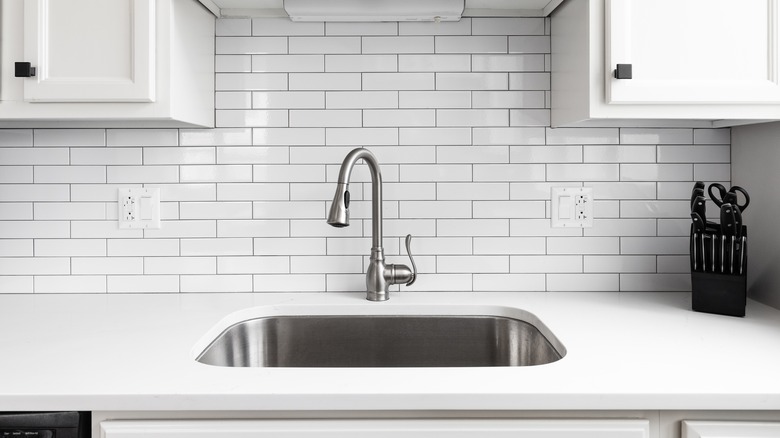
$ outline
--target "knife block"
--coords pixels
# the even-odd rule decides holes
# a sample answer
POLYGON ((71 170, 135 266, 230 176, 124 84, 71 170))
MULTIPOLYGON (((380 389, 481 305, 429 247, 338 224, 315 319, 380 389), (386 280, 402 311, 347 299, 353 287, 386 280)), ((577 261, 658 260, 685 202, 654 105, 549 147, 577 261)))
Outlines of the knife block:
MULTIPOLYGON (((745 254, 743 261, 741 274, 736 274, 713 272, 704 272, 691 270, 692 286, 692 307, 694 311, 732 316, 745 317, 747 282, 747 227, 743 226, 742 230, 745 237, 745 242, 743 250, 745 254)), ((694 238, 692 231, 691 238, 692 243, 694 238)))

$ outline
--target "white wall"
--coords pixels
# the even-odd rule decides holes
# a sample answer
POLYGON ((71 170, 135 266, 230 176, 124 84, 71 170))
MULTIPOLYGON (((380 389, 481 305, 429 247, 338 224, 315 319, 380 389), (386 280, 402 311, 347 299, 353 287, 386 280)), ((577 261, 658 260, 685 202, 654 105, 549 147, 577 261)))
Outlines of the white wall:
POLYGON ((780 196, 776 188, 780 185, 780 123, 763 124, 733 128, 733 149, 732 154, 734 183, 747 189, 751 197, 751 201, 743 216, 744 221, 748 228, 749 241, 748 288, 749 296, 774 307, 780 308, 780 253, 780 233, 777 233, 777 220, 780 216, 780 196))
POLYGON ((385 246, 391 262, 407 262, 401 255, 403 236, 411 232, 421 276, 411 290, 505 291, 550 290, 690 290, 688 255, 689 195, 693 180, 729 182, 730 130, 605 128, 549 129, 550 21, 540 18, 474 18, 455 23, 297 23, 276 19, 218 19, 216 97, 218 130, 161 129, 0 130, 0 291, 6 293, 108 292, 299 291, 362 290, 370 239, 368 175, 362 165, 351 187, 353 226, 341 230, 324 223, 341 159, 354 147, 367 146, 379 157, 385 183, 385 246), (161 230, 119 230, 116 225, 116 187, 161 187, 164 222, 161 230), (594 187, 596 220, 592 230, 552 229, 549 224, 550 187, 572 185, 594 187))

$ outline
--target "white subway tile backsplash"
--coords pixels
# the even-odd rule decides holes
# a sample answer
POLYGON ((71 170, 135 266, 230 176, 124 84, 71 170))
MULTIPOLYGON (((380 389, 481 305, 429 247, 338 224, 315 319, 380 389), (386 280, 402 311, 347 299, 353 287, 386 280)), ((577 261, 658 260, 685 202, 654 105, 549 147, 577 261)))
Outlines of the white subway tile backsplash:
POLYGON ((398 71, 405 72, 470 72, 472 63, 470 55, 460 54, 455 54, 451 55, 445 54, 436 54, 438 55, 429 54, 421 55, 407 54, 398 55, 398 71))
POLYGON ((545 128, 531 127, 492 127, 488 128, 473 128, 473 144, 496 145, 523 145, 544 144, 545 140, 545 128))
POLYGON ((519 274, 528 273, 583 273, 583 256, 577 255, 516 255, 510 257, 510 272, 519 274))
POLYGON ((295 22, 286 17, 280 18, 258 18, 252 19, 252 35, 258 36, 277 35, 287 36, 294 35, 324 35, 325 27, 325 23, 321 22, 295 22))
POLYGON ((357 73, 289 73, 289 90, 361 90, 361 74, 357 73))
POLYGON ((551 146, 546 145, 538 146, 529 145, 525 146, 509 146, 510 163, 580 163, 583 159, 583 154, 582 147, 577 145, 551 146))
POLYGON ((475 274, 473 277, 473 287, 475 291, 491 291, 520 292, 529 291, 527 292, 541 291, 545 290, 545 274, 513 274, 475 274))
POLYGON ((33 239, 0 239, 0 257, 33 257, 33 239))
POLYGON ((146 129, 142 130, 134 129, 108 129, 106 132, 106 145, 110 147, 115 146, 178 146, 178 131, 174 129, 146 129))
POLYGON ((288 237, 290 234, 290 221, 282 220, 220 220, 216 222, 215 231, 212 235, 203 237, 223 237, 227 238, 232 237, 288 237))
POLYGON ((389 127, 391 126, 404 127, 427 126, 432 127, 437 125, 442 126, 452 126, 450 125, 442 124, 441 119, 437 118, 437 112, 433 110, 413 109, 407 109, 399 110, 394 109, 390 110, 364 110, 362 117, 363 126, 370 127, 389 127))
POLYGON ((471 105, 471 92, 467 91, 399 91, 398 96, 397 107, 404 108, 469 108, 471 105))
POLYGON ((215 72, 220 73, 237 73, 242 72, 247 73, 252 71, 252 59, 251 55, 216 55, 215 60, 215 72))
POLYGON ((257 145, 312 145, 317 146, 325 143, 325 128, 252 128, 252 144, 257 145))
POLYGON ((0 169, 0 184, 17 183, 33 183, 33 166, 2 166, 0 169))
POLYGON ((328 145, 335 145, 339 146, 350 145, 358 146, 381 145, 397 145, 399 141, 399 128, 378 128, 368 127, 366 128, 328 128, 326 131, 326 141, 328 145))
POLYGON ((77 146, 106 146, 106 130, 102 129, 35 129, 33 132, 34 147, 66 146, 70 147, 77 146))
POLYGON ((505 182, 495 183, 479 183, 468 182, 464 183, 436 183, 436 198, 442 200, 509 200, 509 184, 505 182))
POLYGON ((0 148, 0 162, 4 165, 65 165, 69 164, 69 150, 66 148, 13 148, 9 147, 7 148, 0 148))
POLYGON ((464 17, 461 20, 452 22, 398 22, 398 33, 401 35, 471 35, 472 19, 464 17))
POLYGON ((182 220, 207 219, 252 219, 252 206, 251 202, 228 202, 222 201, 220 202, 189 202, 181 203, 180 208, 180 215, 182 220))
POLYGON ((356 54, 361 53, 361 38, 354 36, 329 36, 325 37, 289 37, 289 53, 294 54, 347 54, 352 53, 356 54))
POLYGON ((656 256, 651 256, 619 255, 621 256, 584 256, 584 273, 654 273, 656 270, 656 256))
POLYGON ((509 36, 509 53, 534 53, 549 54, 551 49, 550 36, 548 35, 540 35, 536 36, 509 36))
POLYGON ((620 274, 620 290, 629 291, 687 291, 691 290, 691 276, 688 274, 620 274))
POLYGON ((624 144, 693 144, 693 129, 664 128, 620 128, 620 142, 624 144))
POLYGON ((466 109, 440 109, 436 111, 436 125, 445 127, 468 126, 509 126, 509 114, 507 110, 503 109, 482 109, 478 110, 466 109))
POLYGON ((631 201, 625 200, 620 202, 620 216, 634 218, 672 218, 689 217, 690 213, 690 204, 689 200, 682 201, 656 201, 652 200, 640 201, 631 201))
POLYGON ((218 292, 233 293, 244 293, 253 291, 253 280, 251 275, 182 275, 179 277, 180 287, 180 291, 185 293, 187 292, 210 293, 218 292))
POLYGON ((26 221, 22 220, 16 221, 9 221, 2 221, 0 229, 0 238, 10 239, 11 238, 31 238, 35 239, 44 238, 70 238, 70 224, 66 221, 54 221, 50 220, 46 221, 26 221))
POLYGON ((177 147, 173 148, 163 147, 148 147, 143 149, 143 164, 148 165, 179 164, 213 164, 216 162, 215 155, 215 148, 211 147, 177 147))
POLYGON ((545 19, 540 17, 522 18, 472 18, 472 35, 541 35, 545 34, 545 19))
POLYGON ((283 73, 217 73, 215 80, 215 88, 218 91, 267 90, 288 90, 288 75, 283 73))
POLYGON ((507 37, 503 36, 435 36, 435 53, 464 53, 468 54, 477 53, 507 53, 508 47, 508 42, 507 37))
POLYGON ((287 38, 283 37, 257 37, 235 36, 217 36, 215 49, 217 55, 230 54, 283 54, 287 53, 287 38))
POLYGON ((696 181, 726 181, 731 179, 730 164, 693 164, 693 179, 696 181))
POLYGON ((477 237, 500 236, 509 236, 509 219, 436 219, 436 236, 451 237, 470 236, 477 237))
POLYGON ((28 202, 22 203, 14 203, 4 202, 0 204, 0 220, 33 220, 33 204, 28 202))
POLYGON ((219 146, 223 145, 227 146, 248 145, 252 145, 252 130, 248 128, 219 128, 215 129, 195 129, 191 130, 185 129, 180 130, 180 146, 219 146))
POLYGON ((393 72, 398 71, 398 67, 397 56, 393 55, 325 55, 325 71, 330 72, 393 72))
POLYGON ((369 53, 396 54, 419 53, 434 53, 434 36, 380 36, 376 37, 372 36, 367 36, 362 38, 362 53, 369 53))
POLYGON ((538 17, 466 18, 454 23, 295 23, 283 18, 217 19, 215 94, 217 129, 13 129, 0 131, 0 293, 146 293, 363 291, 371 231, 371 179, 366 164, 357 164, 352 176, 352 227, 337 229, 325 223, 341 161, 352 148, 368 147, 380 161, 384 185, 384 244, 389 263, 407 263, 402 239, 410 232, 422 274, 412 288, 393 286, 393 291, 689 290, 688 238, 690 189, 694 180, 730 182, 730 129, 606 127, 550 128, 550 19, 538 17), (592 228, 552 228, 549 220, 551 187, 593 187, 595 220, 592 228), (161 229, 118 229, 117 188, 160 188, 162 223, 161 229))
POLYGON ((471 93, 473 101, 472 104, 473 108, 545 108, 545 102, 544 91, 475 91, 471 93))
POLYGON ((547 274, 547 291, 595 291, 599 292, 612 291, 620 291, 619 274, 593 274, 589 273, 581 274, 570 274, 563 273, 559 274, 547 274))
POLYGON ((363 109, 386 108, 398 108, 398 91, 329 91, 325 93, 325 107, 332 109, 363 109))
POLYGON ((216 21, 216 36, 247 36, 251 35, 252 27, 251 20, 240 18, 225 18, 216 21))
POLYGON ((473 218, 500 218, 504 217, 515 218, 541 218, 545 217, 545 204, 541 201, 473 201, 473 218))
POLYGON ((107 283, 106 276, 98 275, 63 275, 61 276, 36 276, 34 280, 35 292, 38 293, 107 293, 107 283))
POLYGON ((508 90, 508 75, 505 73, 436 73, 436 79, 435 90, 508 90))
POLYGON ((29 147, 33 146, 33 130, 29 129, 4 129, 0 131, 0 147, 29 147))
POLYGON ((730 145, 731 140, 730 129, 694 129, 693 134, 694 144, 713 144, 730 145))
POLYGON ((472 56, 472 71, 477 72, 541 72, 545 71, 544 54, 476 54, 472 56))
POLYGON ((131 148, 124 147, 120 148, 70 148, 70 165, 139 165, 143 164, 143 149, 139 147, 131 148))
MULTIPOLYGON (((325 59, 323 55, 251 55, 251 71, 261 73, 271 73, 276 72, 280 73, 295 72, 325 72, 325 59)), ((236 70, 240 72, 245 70, 236 70)))
POLYGON ((360 127, 362 123, 362 114, 360 110, 290 110, 290 127, 360 127))
POLYGON ((362 90, 434 90, 436 86, 436 73, 412 73, 403 72, 399 73, 362 73, 362 90))
POLYGON ((110 257, 106 258, 88 257, 73 257, 70 262, 72 275, 99 275, 122 274, 144 274, 144 259, 140 257, 110 257))
POLYGON ((110 293, 176 293, 180 291, 179 282, 179 276, 175 275, 109 275, 107 278, 107 291, 110 293))
POLYGON ((325 34, 328 36, 353 36, 376 35, 398 35, 398 29, 399 23, 395 22, 325 22, 325 34))
POLYGON ((290 92, 280 91, 274 92, 254 92, 251 94, 252 98, 252 108, 261 109, 325 109, 325 92, 321 91, 294 91, 290 92))

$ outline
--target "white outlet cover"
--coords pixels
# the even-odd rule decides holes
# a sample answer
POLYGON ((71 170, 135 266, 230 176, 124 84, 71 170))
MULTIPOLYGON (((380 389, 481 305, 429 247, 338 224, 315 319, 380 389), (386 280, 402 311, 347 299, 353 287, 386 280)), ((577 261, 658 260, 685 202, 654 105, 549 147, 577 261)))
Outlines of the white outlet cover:
POLYGON ((161 227, 160 218, 160 188, 122 188, 118 190, 118 227, 121 229, 158 229, 161 227))
POLYGON ((593 226, 593 197, 592 188, 588 187, 553 187, 551 190, 551 226, 555 228, 588 228, 593 226))

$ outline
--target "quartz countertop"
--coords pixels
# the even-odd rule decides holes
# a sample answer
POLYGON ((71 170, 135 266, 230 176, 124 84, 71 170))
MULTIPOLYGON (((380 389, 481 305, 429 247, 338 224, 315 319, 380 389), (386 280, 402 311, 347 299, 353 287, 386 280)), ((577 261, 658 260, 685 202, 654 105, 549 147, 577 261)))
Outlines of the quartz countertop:
POLYGON ((0 295, 0 410, 267 410, 272 411, 351 410, 552 410, 699 409, 780 410, 780 311, 749 300, 745 319, 690 311, 690 293, 445 293, 395 292, 387 303, 366 302, 363 293, 268 293, 256 294, 0 295), (246 318, 279 314, 304 314, 323 311, 332 314, 364 314, 444 311, 499 313, 516 308, 532 313, 556 335, 568 351, 563 359, 550 364, 526 367, 430 368, 222 368, 198 363, 193 358, 225 327, 246 318))

